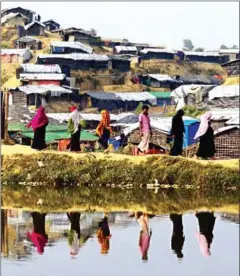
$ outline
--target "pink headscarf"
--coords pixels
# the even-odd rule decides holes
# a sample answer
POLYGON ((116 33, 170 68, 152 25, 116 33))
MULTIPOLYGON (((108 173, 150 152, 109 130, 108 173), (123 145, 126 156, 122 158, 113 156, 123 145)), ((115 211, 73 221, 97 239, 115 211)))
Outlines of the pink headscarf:
POLYGON ((209 124, 209 122, 212 116, 212 113, 210 112, 209 112, 205 113, 205 114, 201 116, 201 120, 200 125, 196 134, 194 138, 195 140, 204 135, 207 131, 209 124))
POLYGON ((27 231, 27 236, 33 243, 35 247, 36 245, 37 249, 37 250, 39 254, 43 254, 44 252, 44 246, 45 248, 47 241, 48 243, 48 239, 43 235, 39 234, 35 232, 30 233, 28 232, 27 231))
POLYGON ((211 255, 210 251, 208 247, 208 244, 206 238, 203 234, 197 233, 196 232, 196 237, 198 241, 200 249, 202 253, 205 257, 209 257, 211 255))
POLYGON ((37 109, 37 114, 35 116, 32 120, 27 126, 28 127, 32 126, 32 127, 35 132, 36 128, 37 128, 41 127, 47 124, 48 122, 48 118, 45 113, 45 110, 43 106, 40 106, 38 110, 37 109))

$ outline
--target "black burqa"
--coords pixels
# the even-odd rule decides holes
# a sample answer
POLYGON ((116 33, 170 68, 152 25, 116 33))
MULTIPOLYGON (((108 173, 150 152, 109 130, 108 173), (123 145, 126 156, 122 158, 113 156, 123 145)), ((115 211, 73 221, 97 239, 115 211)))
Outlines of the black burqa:
POLYGON ((81 128, 81 127, 79 124, 78 130, 75 133, 71 135, 71 140, 69 146, 70 151, 74 151, 79 152, 81 150, 80 145, 81 128))
POLYGON ((171 132, 170 134, 174 136, 174 142, 170 152, 170 155, 175 156, 181 155, 182 154, 183 144, 183 136, 185 132, 185 130, 183 120, 182 118, 184 114, 184 111, 180 109, 173 118, 172 121, 172 125, 171 132))
POLYGON ((68 218, 71 224, 71 230, 76 232, 77 234, 78 239, 80 239, 81 232, 80 231, 80 219, 81 213, 77 212, 70 212, 72 213, 67 213, 68 218))
POLYGON ((34 134, 33 142, 31 147, 34 149, 38 150, 42 150, 46 148, 47 146, 45 140, 46 132, 46 128, 48 124, 45 125, 40 127, 39 127, 35 129, 34 134))
POLYGON ((213 236, 213 231, 215 223, 216 217, 215 218, 213 212, 199 212, 201 213, 197 213, 196 216, 198 220, 199 226, 199 232, 203 235, 204 235, 207 241, 208 247, 209 250, 213 240, 214 234, 213 236))
POLYGON ((173 224, 173 229, 171 241, 171 248, 180 260, 180 258, 183 258, 183 254, 182 251, 185 239, 183 231, 183 227, 182 216, 181 214, 170 214, 170 218, 173 224))
POLYGON ((200 137, 200 141, 198 150, 196 154, 199 157, 206 158, 213 157, 215 153, 214 135, 214 133, 213 129, 210 124, 209 124, 208 128, 205 134, 200 137))

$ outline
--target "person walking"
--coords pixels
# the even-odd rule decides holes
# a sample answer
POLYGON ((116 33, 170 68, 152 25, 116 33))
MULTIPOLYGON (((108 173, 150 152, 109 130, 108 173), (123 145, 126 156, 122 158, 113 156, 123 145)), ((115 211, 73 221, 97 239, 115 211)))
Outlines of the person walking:
POLYGON ((79 152, 80 150, 80 137, 81 131, 80 118, 81 118, 76 106, 71 106, 70 109, 70 114, 68 122, 68 131, 71 135, 71 140, 69 145, 69 149, 70 151, 79 152))
POLYGON ((205 159, 212 158, 213 158, 215 153, 214 134, 213 128, 211 126, 211 121, 210 121, 212 116, 211 112, 208 112, 201 116, 201 120, 200 125, 196 134, 194 138, 195 140, 199 139, 200 141, 198 150, 196 154, 197 157, 205 159))
POLYGON ((45 113, 45 108, 42 106, 41 105, 37 111, 37 113, 35 116, 29 123, 26 127, 28 128, 32 127, 34 134, 33 142, 31 147, 34 149, 38 150, 42 150, 46 148, 45 135, 46 137, 46 128, 49 122, 48 118, 45 113))
POLYGON ((182 118, 184 114, 184 110, 180 109, 173 118, 172 121, 172 126, 170 134, 173 137, 174 141, 173 145, 170 152, 170 155, 175 156, 182 155, 183 143, 183 138, 185 131, 183 120, 182 118))
POLYGON ((143 153, 148 153, 149 148, 150 138, 152 134, 151 124, 150 121, 150 117, 148 111, 149 111, 149 107, 147 105, 143 105, 142 109, 142 113, 140 114, 139 118, 140 134, 142 138, 140 143, 138 146, 138 150, 143 153))
POLYGON ((101 113, 101 115, 102 117, 100 122, 97 127, 96 132, 96 133, 99 137, 99 143, 101 144, 105 151, 107 150, 109 145, 108 144, 110 138, 110 134, 112 130, 110 126, 110 115, 108 111, 107 110, 103 110, 101 113))

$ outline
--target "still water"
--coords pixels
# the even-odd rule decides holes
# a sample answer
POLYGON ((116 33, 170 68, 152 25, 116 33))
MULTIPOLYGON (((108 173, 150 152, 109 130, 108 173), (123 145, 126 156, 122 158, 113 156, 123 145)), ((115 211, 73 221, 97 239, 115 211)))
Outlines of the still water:
POLYGON ((36 212, 24 212, 19 209, 2 210, 2 253, 1 276, 64 276, 68 275, 75 276, 93 276, 98 275, 113 276, 158 276, 162 275, 175 276, 204 276, 209 275, 227 276, 239 276, 238 258, 239 254, 239 218, 237 214, 203 211, 163 215, 148 215, 144 213, 114 212, 107 213, 95 212, 49 213, 45 214, 36 212))

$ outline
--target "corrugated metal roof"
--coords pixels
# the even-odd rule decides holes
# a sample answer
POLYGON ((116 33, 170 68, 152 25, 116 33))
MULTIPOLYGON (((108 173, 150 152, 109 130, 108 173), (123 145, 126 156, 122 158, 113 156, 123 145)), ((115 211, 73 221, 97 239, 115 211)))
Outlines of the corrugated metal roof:
POLYGON ((137 51, 137 47, 133 46, 115 46, 115 48, 118 54, 119 53, 123 51, 129 51, 127 52, 131 51, 136 52, 137 51))
POLYGON ((126 93, 114 93, 120 100, 125 101, 130 101, 143 102, 147 101, 154 105, 158 104, 157 103, 157 101, 156 97, 147 92, 128 92, 126 93))
POLYGON ((156 80, 161 82, 162 81, 177 82, 179 81, 177 81, 171 77, 167 75, 161 74, 148 74, 148 76, 156 80))
POLYGON ((237 128, 239 129, 239 126, 238 125, 234 125, 232 126, 228 126, 220 128, 214 131, 214 135, 217 135, 229 130, 237 128))
POLYGON ((72 91, 68 89, 63 88, 63 87, 51 84, 47 85, 27 85, 18 87, 17 89, 24 93, 29 94, 45 94, 49 92, 57 93, 56 95, 60 93, 60 94, 67 93, 72 93, 72 91))
POLYGON ((40 40, 39 40, 34 37, 29 36, 26 36, 22 37, 16 40, 18 42, 26 42, 24 43, 28 42, 37 41, 35 42, 40 42, 40 40))
POLYGON ((23 55, 27 52, 32 52, 28 49, 1 49, 1 55, 14 55, 25 56, 23 55))
POLYGON ((20 80, 63 80, 65 78, 65 74, 49 73, 22 73, 24 74, 20 74, 20 80))
POLYGON ((31 64, 22 64, 21 66, 25 74, 26 73, 62 73, 60 66, 57 64, 53 65, 49 65, 31 64))
POLYGON ((167 53, 173 54, 177 53, 173 50, 168 49, 154 48, 155 49, 151 48, 146 48, 140 51, 140 52, 144 54, 147 54, 148 52, 157 53, 167 53))
POLYGON ((34 21, 24 26, 25 30, 27 30, 32 26, 35 24, 42 25, 40 26, 44 27, 46 26, 42 23, 38 21, 34 21))
POLYGON ((87 53, 92 54, 93 52, 93 48, 87 46, 79 42, 63 41, 53 41, 49 44, 53 47, 71 48, 76 49, 81 49, 81 50, 86 52, 87 53))
POLYGON ((218 52, 200 52, 188 51, 184 51, 184 54, 187 56, 220 56, 218 52))
POLYGON ((239 97, 239 85, 230 85, 226 86, 222 85, 221 86, 217 86, 211 90, 209 92, 209 100, 215 99, 216 98, 233 97, 239 97))
POLYGON ((86 54, 76 53, 72 53, 70 54, 42 54, 38 55, 38 58, 42 59, 53 58, 65 59, 80 60, 86 60, 103 61, 107 61, 110 59, 106 56, 108 55, 92 54, 86 54))
POLYGON ((7 20, 9 20, 19 15, 23 18, 28 20, 28 18, 21 13, 19 12, 15 13, 10 13, 5 16, 4 15, 1 19, 1 24, 3 24, 7 22, 7 20))

